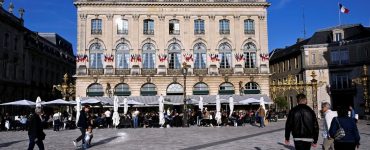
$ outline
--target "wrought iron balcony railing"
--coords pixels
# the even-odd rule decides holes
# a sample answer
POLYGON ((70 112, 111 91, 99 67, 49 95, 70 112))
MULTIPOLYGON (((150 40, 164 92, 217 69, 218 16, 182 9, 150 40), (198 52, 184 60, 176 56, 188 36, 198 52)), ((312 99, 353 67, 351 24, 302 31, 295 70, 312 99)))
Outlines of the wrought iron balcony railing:
POLYGON ((157 74, 157 69, 155 68, 150 69, 142 68, 141 70, 141 74, 144 75, 153 75, 157 74))
POLYGON ((195 30, 194 33, 196 35, 204 35, 205 33, 205 31, 203 30, 195 30))
POLYGON ((255 34, 255 30, 244 30, 244 33, 247 34, 255 34))
POLYGON ((180 69, 167 69, 167 75, 182 75, 182 70, 180 69))
POLYGON ((258 68, 244 68, 244 73, 247 74, 254 74, 258 73, 258 68))
POLYGON ((230 34, 230 30, 219 30, 219 33, 222 34, 230 34))
POLYGON ((88 70, 88 74, 91 75, 103 75, 104 73, 104 69, 103 68, 99 68, 93 69, 89 68, 88 70))
POLYGON ((117 34, 121 34, 126 35, 128 34, 128 30, 117 30, 117 34))
POLYGON ((206 68, 202 69, 193 69, 193 74, 198 75, 204 75, 208 74, 208 69, 206 68))
POLYGON ((97 35, 101 35, 102 34, 102 30, 100 29, 92 29, 91 32, 91 34, 97 35))
POLYGON ((128 69, 120 68, 116 68, 115 71, 115 75, 130 75, 131 70, 127 68, 128 69))
POLYGON ((179 35, 180 34, 180 30, 170 30, 169 34, 170 32, 170 35, 179 35))
POLYGON ((154 30, 145 30, 142 32, 146 35, 154 35, 154 30))
POLYGON ((219 74, 233 74, 234 72, 233 73, 233 68, 219 68, 219 74))

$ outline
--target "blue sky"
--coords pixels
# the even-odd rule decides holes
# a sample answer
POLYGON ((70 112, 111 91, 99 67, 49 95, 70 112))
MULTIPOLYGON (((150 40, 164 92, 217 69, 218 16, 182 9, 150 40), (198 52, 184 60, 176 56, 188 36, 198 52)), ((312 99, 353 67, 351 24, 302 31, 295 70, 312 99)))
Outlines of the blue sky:
MULTIPOLYGON (((350 14, 342 14, 342 24, 347 24, 360 23, 366 26, 370 26, 370 0, 268 0, 272 5, 268 9, 268 14, 269 51, 270 50, 283 47, 294 44, 298 37, 303 37, 303 19, 302 14, 304 7, 306 27, 306 37, 310 37, 316 30, 338 25, 338 2, 340 2, 346 7, 350 9, 350 14)), ((76 9, 73 4, 73 0, 12 0, 15 6, 15 14, 18 14, 18 10, 21 6, 26 10, 25 17, 25 24, 30 30, 41 32, 56 32, 72 43, 74 47, 74 51, 76 51, 77 35, 77 20, 76 9)), ((10 0, 6 0, 5 8, 8 8, 10 0)))

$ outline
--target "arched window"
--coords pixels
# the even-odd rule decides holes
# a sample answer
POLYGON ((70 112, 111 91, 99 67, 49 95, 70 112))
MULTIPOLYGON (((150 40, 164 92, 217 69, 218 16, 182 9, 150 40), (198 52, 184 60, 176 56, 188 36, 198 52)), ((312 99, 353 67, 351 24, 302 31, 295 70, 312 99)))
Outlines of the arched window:
POLYGON ((246 19, 245 21, 244 19, 244 30, 245 34, 254 34, 255 33, 254 24, 254 20, 250 19, 246 19))
POLYGON ((114 91, 114 95, 119 96, 130 96, 131 94, 131 92, 128 84, 124 83, 120 83, 122 84, 119 84, 116 86, 114 91))
POLYGON ((156 52, 155 49, 154 45, 150 43, 147 43, 143 45, 142 52, 143 59, 142 64, 144 69, 154 69, 155 67, 156 52))
POLYGON ((219 94, 222 95, 231 95, 235 93, 235 90, 233 84, 232 84, 228 82, 224 82, 226 83, 222 83, 219 87, 219 94))
POLYGON ((230 29, 229 20, 227 19, 223 19, 219 21, 219 33, 222 34, 230 34, 230 29))
POLYGON ((128 44, 125 43, 121 43, 117 45, 116 50, 116 68, 124 69, 128 69, 129 68, 130 60, 130 51, 129 51, 130 49, 128 44))
POLYGON ((141 88, 140 93, 141 91, 141 96, 153 96, 157 95, 156 85, 155 85, 151 83, 146 83, 148 84, 144 84, 141 88))
POLYGON ((150 19, 145 19, 144 21, 144 25, 143 32, 145 35, 154 35, 154 20, 150 19))
POLYGON ((255 45, 253 43, 249 42, 250 43, 246 43, 243 48, 245 60, 245 68, 256 68, 256 55, 257 49, 255 45))
POLYGON ((93 43, 90 47, 89 49, 90 53, 90 59, 89 57, 90 64, 90 68, 96 69, 99 68, 103 68, 103 64, 104 54, 103 56, 104 49, 100 43, 93 43))
POLYGON ((168 48, 169 64, 169 69, 181 69, 181 49, 179 44, 175 43, 171 44, 170 44, 168 48))
POLYGON ((197 69, 204 69, 206 68, 207 58, 206 46, 202 43, 198 43, 194 45, 194 68, 197 69))
POLYGON ((180 27, 179 20, 175 19, 173 19, 169 21, 169 34, 172 35, 179 35, 180 33, 180 27))
POLYGON ((232 58, 231 51, 231 47, 227 42, 223 42, 225 43, 220 44, 219 49, 220 67, 221 68, 231 68, 232 58))
POLYGON ((244 94, 260 94, 260 89, 258 84, 254 82, 249 82, 245 84, 245 87, 244 94))
POLYGON ((167 88, 167 95, 183 95, 184 90, 182 85, 181 85, 177 83, 172 83, 174 84, 170 84, 167 88))
POLYGON ((89 97, 103 96, 104 94, 103 86, 102 85, 97 83, 95 83, 91 84, 87 89, 87 93, 85 94, 89 97))
POLYGON ((205 34, 204 22, 205 21, 201 19, 197 19, 195 20, 194 21, 194 34, 205 34))
POLYGON ((195 84, 193 88, 193 95, 207 95, 209 94, 209 90, 208 85, 203 82, 198 82, 200 83, 195 84))

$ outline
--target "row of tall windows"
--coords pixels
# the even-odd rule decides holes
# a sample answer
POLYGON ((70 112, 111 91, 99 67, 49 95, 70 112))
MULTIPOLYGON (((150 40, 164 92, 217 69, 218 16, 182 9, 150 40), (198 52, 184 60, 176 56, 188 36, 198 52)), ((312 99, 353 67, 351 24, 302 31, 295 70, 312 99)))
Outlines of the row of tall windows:
MULTIPOLYGON (((129 30, 129 24, 127 19, 120 19, 120 18, 115 20, 115 21, 117 28, 117 34, 128 34, 129 30)), ((155 24, 154 20, 150 19, 145 19, 143 22, 143 34, 148 35, 154 35, 155 24)), ((102 23, 102 19, 92 19, 91 22, 91 34, 99 35, 102 34, 102 23)), ((169 21, 169 34, 174 35, 179 35, 180 33, 180 21, 176 19, 173 19, 169 21)), ((205 21, 202 19, 198 19, 194 20, 194 34, 205 34, 205 21)), ((221 19, 223 20, 219 20, 219 33, 222 34, 230 34, 230 21, 227 19, 221 19)), ((246 19, 245 21, 244 19, 244 33, 247 34, 253 34, 255 33, 255 29, 254 20, 250 19, 246 19)))
MULTIPOLYGON (((117 68, 125 69, 130 67, 130 60, 131 58, 129 45, 126 43, 121 43, 117 45, 116 50, 115 59, 117 68)), ((142 48, 142 67, 146 69, 152 69, 156 68, 156 49, 153 43, 145 43, 142 48)), ((103 68, 104 54, 104 47, 99 43, 94 43, 89 47, 90 55, 89 61, 90 63, 90 68, 98 69, 99 68, 103 68)), ((168 48, 168 64, 170 69, 180 69, 182 62, 182 50, 180 45, 176 43, 172 43, 168 48)), ((201 42, 194 45, 194 51, 193 55, 194 67, 196 69, 205 69, 207 62, 207 49, 204 43, 201 42)), ((232 68, 232 49, 230 44, 224 41, 219 47, 218 60, 220 64, 220 68, 232 68)), ((246 43, 243 49, 244 63, 245 68, 256 68, 256 54, 257 50, 256 46, 252 43, 246 43)))

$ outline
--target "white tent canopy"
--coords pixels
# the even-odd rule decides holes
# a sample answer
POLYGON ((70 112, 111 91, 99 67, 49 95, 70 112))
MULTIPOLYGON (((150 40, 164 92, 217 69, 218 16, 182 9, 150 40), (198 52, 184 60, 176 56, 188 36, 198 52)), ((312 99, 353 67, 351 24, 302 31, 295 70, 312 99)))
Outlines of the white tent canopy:
POLYGON ((62 99, 58 99, 54 100, 46 102, 43 102, 40 104, 45 105, 74 105, 70 102, 66 101, 62 99))
POLYGON ((11 102, 0 104, 0 105, 5 106, 35 106, 36 104, 37 103, 27 100, 20 100, 18 101, 11 102))

